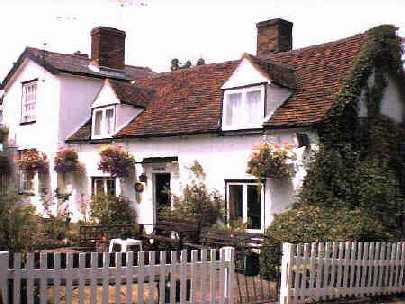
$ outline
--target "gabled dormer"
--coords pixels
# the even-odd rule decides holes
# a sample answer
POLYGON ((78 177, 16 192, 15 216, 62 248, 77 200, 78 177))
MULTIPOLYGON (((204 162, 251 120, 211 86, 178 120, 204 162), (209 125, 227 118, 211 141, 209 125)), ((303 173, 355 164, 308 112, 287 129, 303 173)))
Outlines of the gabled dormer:
POLYGON ((254 56, 248 54, 244 54, 240 63, 233 73, 222 87, 223 93, 222 130, 230 130, 255 129, 262 128, 264 122, 268 120, 271 116, 288 98, 294 89, 293 72, 287 68, 282 66, 273 64, 268 61, 263 61, 254 56))
POLYGON ((103 85, 91 106, 91 139, 98 139, 111 138, 122 128, 126 125, 143 111, 149 101, 151 92, 138 87, 134 84, 124 81, 106 79, 103 85))

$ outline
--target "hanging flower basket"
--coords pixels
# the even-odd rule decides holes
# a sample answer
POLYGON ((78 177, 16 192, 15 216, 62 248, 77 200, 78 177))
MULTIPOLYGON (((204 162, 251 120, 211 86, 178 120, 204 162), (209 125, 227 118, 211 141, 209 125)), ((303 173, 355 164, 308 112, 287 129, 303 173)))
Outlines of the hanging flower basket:
POLYGON ((247 173, 252 175, 258 178, 270 178, 268 177, 279 178, 290 177, 294 175, 295 171, 293 165, 293 161, 296 160, 296 155, 292 150, 292 146, 288 144, 278 145, 280 144, 263 143, 256 147, 255 148, 249 159, 247 173))
POLYGON ((125 178, 129 176, 133 171, 135 163, 134 157, 129 154, 123 147, 116 145, 110 145, 100 151, 100 156, 101 158, 97 168, 105 173, 109 173, 112 177, 125 178))
POLYGON ((54 159, 54 169, 56 172, 64 174, 65 173, 82 173, 84 170, 84 166, 79 162, 78 157, 77 151, 71 148, 64 148, 66 149, 59 150, 56 154, 55 158, 54 159))
POLYGON ((29 149, 22 151, 18 160, 17 159, 17 164, 19 169, 24 171, 31 175, 33 175, 36 173, 42 173, 47 171, 48 169, 48 160, 46 155, 42 152, 40 152, 35 149, 29 149))

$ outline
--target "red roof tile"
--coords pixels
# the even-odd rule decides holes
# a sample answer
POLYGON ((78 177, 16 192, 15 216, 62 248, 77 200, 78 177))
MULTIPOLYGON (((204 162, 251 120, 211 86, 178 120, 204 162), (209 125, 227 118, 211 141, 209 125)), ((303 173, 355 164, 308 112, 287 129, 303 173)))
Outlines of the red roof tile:
POLYGON ((109 79, 110 85, 117 95, 118 99, 124 104, 132 105, 138 107, 145 108, 153 98, 154 92, 151 90, 145 88, 141 88, 126 81, 121 81, 109 79))
MULTIPOLYGON (((219 132, 222 109, 222 100, 223 94, 221 87, 230 76, 241 61, 231 61, 223 63, 203 65, 173 72, 156 74, 136 81, 137 86, 154 91, 153 97, 143 113, 121 130, 116 137, 139 137, 195 134, 219 132)), ((344 79, 349 75, 354 61, 367 37, 366 33, 324 44, 271 55, 267 58, 258 58, 248 54, 250 59, 263 70, 267 70, 271 79, 289 88, 295 88, 289 99, 276 111, 265 125, 272 128, 307 126, 321 121, 333 106, 344 79)), ((79 130, 79 134, 84 135, 83 130, 79 130)), ((83 138, 89 138, 89 134, 85 134, 83 138)), ((88 124, 82 127, 88 130, 88 124)))
POLYGON ((367 37, 366 33, 324 44, 272 55, 268 59, 277 62, 287 64, 293 67, 295 71, 297 80, 297 87, 296 91, 273 115, 267 125, 274 127, 300 126, 313 124, 322 120, 333 106, 335 102, 336 96, 340 91, 343 80, 348 77, 354 61, 367 37))
POLYGON ((217 130, 220 126, 222 95, 221 87, 235 69, 239 61, 234 61, 217 64, 208 64, 168 73, 164 73, 137 81, 137 85, 154 90, 154 95, 153 100, 143 113, 126 127, 118 133, 117 137, 126 136, 150 136, 178 134, 203 133, 210 132, 217 130))

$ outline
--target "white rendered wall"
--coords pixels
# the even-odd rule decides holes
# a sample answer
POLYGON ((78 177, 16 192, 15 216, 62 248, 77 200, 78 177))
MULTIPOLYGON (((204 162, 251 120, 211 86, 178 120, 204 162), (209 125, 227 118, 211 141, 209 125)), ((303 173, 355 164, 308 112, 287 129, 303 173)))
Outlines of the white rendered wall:
POLYGON ((116 132, 117 132, 123 128, 128 125, 129 122, 131 121, 142 112, 144 111, 142 110, 144 109, 125 104, 121 104, 116 106, 116 132))
MULTIPOLYGON (((178 157, 178 162, 145 165, 137 164, 135 176, 145 173, 148 179, 144 192, 135 194, 132 180, 121 186, 122 194, 129 197, 137 210, 139 223, 152 224, 154 220, 153 191, 152 182, 154 173, 171 172, 171 190, 173 195, 180 195, 183 187, 191 181, 191 173, 189 168, 196 159, 203 168, 206 174, 205 183, 212 190, 217 190, 225 197, 225 180, 232 179, 246 179, 255 180, 255 178, 246 173, 247 162, 254 146, 263 140, 263 135, 210 136, 175 137, 132 140, 124 145, 134 156, 138 162, 148 157, 178 157)), ((266 181, 265 210, 265 226, 269 225, 275 212, 280 212, 292 204, 297 189, 301 184, 305 171, 302 166, 297 166, 298 171, 296 176, 289 182, 277 183, 269 179, 266 181)), ((86 179, 90 180, 90 176, 103 176, 104 174, 97 169, 99 158, 98 152, 102 145, 80 144, 82 145, 73 145, 78 149, 80 160, 86 164, 86 179)), ((268 139, 278 143, 287 142, 296 145, 296 133, 281 131, 275 136, 268 139)), ((89 198, 90 192, 90 186, 88 182, 82 184, 81 190, 83 195, 77 195, 76 198, 81 197, 89 198)), ((72 198, 71 205, 78 207, 79 203, 72 198)), ((74 219, 78 219, 81 215, 75 214, 74 219)), ((302 148, 297 153, 302 155, 302 148)))
POLYGON ((401 96, 396 83, 392 78, 393 77, 388 76, 388 82, 381 102, 380 109, 381 113, 395 121, 395 122, 400 123, 404 121, 405 115, 404 110, 405 112, 405 100, 401 100, 401 96))
POLYGON ((61 85, 60 95, 61 105, 59 115, 60 119, 59 123, 60 129, 58 140, 60 145, 64 145, 64 141, 84 124, 90 117, 91 113, 91 109, 90 107, 101 88, 103 83, 103 80, 91 78, 80 77, 68 75, 64 75, 59 77, 61 85))
MULTIPOLYGON (((58 138, 59 126, 58 122, 60 88, 60 83, 57 78, 32 61, 26 61, 19 69, 12 80, 6 88, 3 102, 4 112, 4 122, 9 128, 9 132, 10 146, 14 147, 19 150, 34 148, 45 153, 50 161, 50 176, 47 180, 49 187, 54 189, 56 186, 56 181, 52 162, 58 143, 58 138), (22 82, 28 81, 38 79, 37 91, 36 114, 36 122, 31 124, 20 125, 21 118, 22 82)), ((31 202, 36 206, 40 213, 42 209, 41 198, 37 195, 31 198, 31 202)), ((34 180, 35 189, 37 193, 38 182, 34 180)))

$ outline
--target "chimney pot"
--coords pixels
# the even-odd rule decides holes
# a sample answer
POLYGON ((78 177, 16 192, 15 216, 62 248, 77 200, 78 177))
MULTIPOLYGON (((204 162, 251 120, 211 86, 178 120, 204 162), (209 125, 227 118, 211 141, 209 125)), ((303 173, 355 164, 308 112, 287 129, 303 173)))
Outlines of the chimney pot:
POLYGON ((292 49, 292 31, 293 23, 281 18, 277 18, 260 22, 256 24, 257 30, 257 56, 266 56, 275 53, 288 51, 292 49))
POLYGON ((125 41, 126 35, 124 31, 119 30, 115 28, 107 27, 97 27, 91 30, 91 62, 97 66, 112 69, 119 70, 123 70, 125 67, 125 41))

